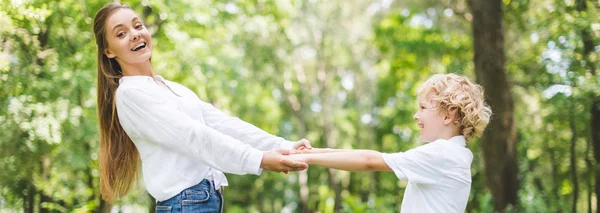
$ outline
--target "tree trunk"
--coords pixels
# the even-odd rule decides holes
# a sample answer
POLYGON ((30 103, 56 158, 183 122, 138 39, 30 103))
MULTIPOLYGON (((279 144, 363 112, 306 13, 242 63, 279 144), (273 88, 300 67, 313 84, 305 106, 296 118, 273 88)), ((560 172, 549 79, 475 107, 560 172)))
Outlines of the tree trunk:
POLYGON ((575 120, 575 110, 573 97, 571 95, 570 99, 569 116, 569 121, 572 134, 571 139, 570 155, 571 173, 572 180, 574 185, 573 186, 572 208, 572 212, 575 213, 577 212, 576 204, 577 204, 579 192, 579 185, 578 181, 576 167, 577 169, 576 160, 576 148, 577 134, 575 120))
MULTIPOLYGON (((559 183, 560 180, 559 175, 560 170, 559 169, 559 163, 557 159, 556 152, 557 151, 553 148, 548 148, 547 151, 548 152, 550 156, 551 168, 550 174, 552 183, 559 183)), ((555 201, 560 200, 560 185, 558 184, 553 184, 551 187, 551 193, 550 193, 552 197, 550 200, 554 200, 555 201)))
MULTIPOLYGON (((593 146, 594 154, 594 158, 597 166, 599 162, 600 162, 600 104, 600 100, 598 97, 594 97, 594 100, 592 100, 591 109, 591 128, 592 140, 591 142, 593 146)), ((596 166, 595 169, 595 190, 596 196, 600 196, 600 167, 596 166)), ((600 206, 600 199, 596 199, 596 207, 599 208, 600 206)))
POLYGON ((591 175, 587 175, 589 174, 593 174, 593 170, 592 172, 593 166, 592 159, 590 159, 590 143, 589 139, 586 144, 585 161, 589 173, 585 175, 586 184, 588 189, 587 194, 587 205, 588 213, 592 213, 592 198, 593 194, 592 192, 593 188, 593 184, 591 179, 591 175))
POLYGON ((34 212, 35 200, 35 189, 32 183, 30 182, 27 183, 27 188, 26 193, 24 196, 24 203, 23 201, 24 208, 24 212, 27 213, 32 213, 34 212))
POLYGON ((477 80, 485 89, 485 95, 494 113, 486 130, 481 139, 481 143, 485 164, 486 183, 491 190, 494 202, 495 211, 502 211, 509 205, 517 206, 517 190, 518 186, 517 173, 516 131, 514 121, 514 107, 508 79, 504 67, 506 59, 504 51, 504 44, 502 20, 503 15, 502 8, 502 0, 471 0, 469 5, 473 14, 472 26, 474 50, 474 61, 477 80))
MULTIPOLYGON (((600 130, 600 107, 600 98, 596 95, 591 96, 591 104, 590 109, 591 117, 590 121, 591 143, 593 147, 594 157, 596 164, 600 161, 600 130)), ((589 71, 592 75, 592 79, 595 79, 596 75, 595 68, 593 65, 591 60, 589 60, 590 53, 594 50, 595 43, 592 38, 592 34, 590 32, 590 27, 591 26, 587 25, 580 31, 580 35, 583 42, 583 58, 585 61, 585 69, 589 71)), ((595 190, 596 196, 600 196, 600 168, 596 166, 594 169, 595 171, 595 190)), ((584 0, 577 0, 576 8, 578 12, 583 13, 587 13, 587 2, 584 0)), ((600 207, 600 199, 596 199, 596 208, 600 207)))
MULTIPOLYGON (((46 156, 45 156, 44 156, 41 163, 40 170, 41 177, 43 181, 43 183, 45 183, 49 182, 50 159, 50 157, 46 156)), ((43 190, 39 188, 38 192, 40 197, 39 208, 39 212, 42 213, 48 213, 51 211, 48 209, 43 207, 44 204, 53 202, 51 197, 47 196, 43 190)))
POLYGON ((40 199, 39 206, 39 212, 42 213, 47 213, 51 212, 48 208, 44 208, 43 205, 52 202, 52 200, 49 196, 45 195, 45 193, 41 190, 39 190, 40 199))

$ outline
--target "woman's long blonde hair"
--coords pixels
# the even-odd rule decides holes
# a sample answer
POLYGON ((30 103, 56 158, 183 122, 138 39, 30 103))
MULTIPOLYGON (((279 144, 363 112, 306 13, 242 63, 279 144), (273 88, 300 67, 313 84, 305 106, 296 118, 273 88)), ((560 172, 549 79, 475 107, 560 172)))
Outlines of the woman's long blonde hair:
POLYGON ((137 178, 139 163, 139 152, 120 124, 117 114, 115 102, 115 93, 118 86, 118 82, 122 75, 120 66, 114 58, 109 58, 104 54, 104 50, 108 47, 106 36, 106 23, 108 18, 116 11, 120 9, 131 9, 127 6, 116 3, 109 3, 100 9, 96 15, 94 21, 94 31, 97 47, 97 54, 98 66, 97 81, 98 85, 97 90, 98 113, 100 132, 100 149, 99 158, 100 180, 100 189, 103 199, 109 202, 113 202, 117 198, 124 196, 129 190, 131 185, 137 178))

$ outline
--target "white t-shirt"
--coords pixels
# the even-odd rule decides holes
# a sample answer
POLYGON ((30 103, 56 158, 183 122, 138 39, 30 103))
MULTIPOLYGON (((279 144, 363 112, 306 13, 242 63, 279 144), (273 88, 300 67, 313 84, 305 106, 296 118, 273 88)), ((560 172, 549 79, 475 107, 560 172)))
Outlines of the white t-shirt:
POLYGON ((415 212, 424 213, 462 213, 465 211, 470 192, 471 182, 471 172, 470 168, 473 157, 472 152, 466 147, 466 141, 464 136, 456 136, 448 140, 440 139, 422 146, 404 152, 390 154, 384 153, 383 158, 389 167, 394 171, 398 178, 408 181, 401 207, 401 212, 406 213, 411 213, 415 212))

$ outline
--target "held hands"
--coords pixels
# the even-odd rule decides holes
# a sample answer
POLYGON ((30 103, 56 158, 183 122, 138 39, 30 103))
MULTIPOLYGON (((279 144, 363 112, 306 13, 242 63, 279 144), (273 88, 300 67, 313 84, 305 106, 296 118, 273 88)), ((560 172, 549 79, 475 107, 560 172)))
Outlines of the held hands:
POLYGON ((340 152, 349 151, 347 150, 342 149, 324 148, 313 148, 310 142, 306 139, 302 139, 294 143, 293 148, 295 152, 294 152, 290 154, 310 154, 323 153, 340 152))
POLYGON ((322 148, 313 148, 311 149, 302 149, 298 150, 293 154, 312 154, 325 153, 338 152, 345 151, 347 150, 340 149, 322 148))
POLYGON ((306 158, 301 156, 296 154, 300 154, 309 153, 313 150, 314 150, 309 140, 303 138, 303 139, 300 140, 294 143, 293 148, 294 150, 290 155, 284 156, 285 158, 293 161, 306 163, 308 166, 308 162, 306 158))
POLYGON ((279 172, 283 172, 287 174, 290 171, 300 171, 304 170, 308 168, 308 163, 307 165, 304 158, 303 160, 292 158, 293 154, 296 154, 300 152, 304 152, 308 151, 312 149, 311 143, 306 139, 302 139, 293 143, 293 150, 289 150, 281 149, 266 151, 263 154, 263 158, 261 164, 261 168, 266 170, 279 172))
POLYGON ((311 142, 306 139, 302 139, 294 143, 293 148, 293 149, 297 151, 302 150, 308 150, 312 149, 311 142))
MULTIPOLYGON (((285 157, 293 161, 307 163, 305 164, 309 164, 307 155, 304 155, 300 152, 296 152, 296 153, 286 156, 285 157)), ((311 150, 306 150, 309 151, 311 150)))
MULTIPOLYGON (((282 149, 278 149, 276 150, 264 151, 262 161, 260 167, 266 170, 286 173, 289 171, 300 171, 304 170, 308 168, 308 164, 304 163, 305 162, 296 161, 288 157, 287 155, 291 154, 295 151, 293 151, 282 149)), ((294 147, 297 145, 295 143, 294 147)), ((308 145, 310 146, 310 142, 308 145)), ((298 143, 301 141, 297 142, 298 143)))

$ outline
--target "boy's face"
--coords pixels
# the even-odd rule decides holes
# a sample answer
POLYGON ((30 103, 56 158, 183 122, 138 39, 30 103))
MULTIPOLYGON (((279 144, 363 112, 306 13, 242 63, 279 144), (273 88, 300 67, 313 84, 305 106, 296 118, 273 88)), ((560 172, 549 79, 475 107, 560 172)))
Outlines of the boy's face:
POLYGON ((419 104, 419 108, 413 117, 417 121, 420 128, 420 140, 423 142, 432 142, 440 138, 440 134, 444 128, 449 128, 444 123, 445 115, 439 111, 439 108, 426 98, 421 96, 418 98, 419 104))

